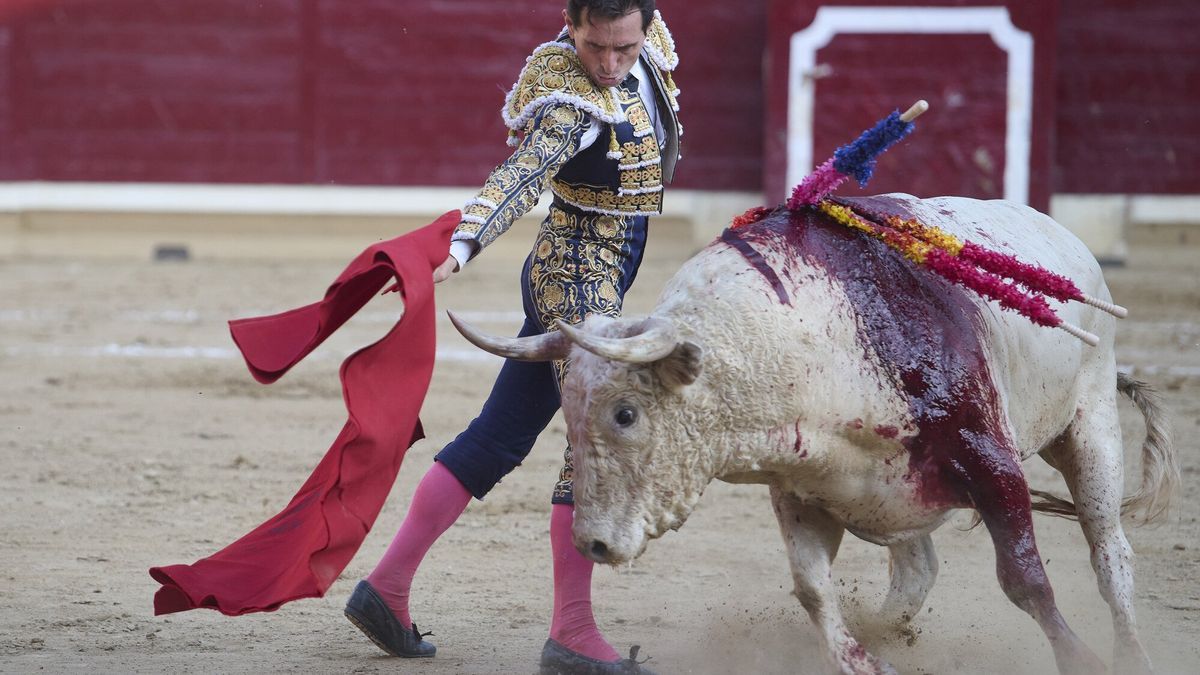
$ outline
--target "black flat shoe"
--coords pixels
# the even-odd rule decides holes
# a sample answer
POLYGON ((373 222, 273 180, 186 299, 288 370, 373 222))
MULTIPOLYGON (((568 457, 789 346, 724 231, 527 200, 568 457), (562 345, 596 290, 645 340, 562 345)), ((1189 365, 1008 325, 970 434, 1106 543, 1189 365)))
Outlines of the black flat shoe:
POLYGON ((635 660, 640 646, 635 645, 631 648, 629 658, 613 662, 597 660, 572 651, 553 639, 548 639, 544 645, 539 664, 539 675, 656 675, 635 660))
POLYGON ((422 640, 423 636, 417 629, 415 623, 409 628, 403 627, 375 590, 366 580, 361 580, 357 585, 347 602, 344 612, 347 618, 380 648, 392 656, 408 658, 433 657, 437 648, 429 642, 422 640))

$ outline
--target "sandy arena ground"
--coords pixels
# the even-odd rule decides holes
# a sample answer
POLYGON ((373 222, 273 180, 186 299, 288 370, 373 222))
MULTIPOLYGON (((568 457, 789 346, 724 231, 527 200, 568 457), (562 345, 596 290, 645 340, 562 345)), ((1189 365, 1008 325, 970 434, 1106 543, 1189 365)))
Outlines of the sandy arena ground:
MULTIPOLYGON (((558 419, 527 460, 483 502, 475 502, 431 552, 415 582, 413 616, 440 649, 436 660, 413 662, 386 657, 343 618, 341 608, 354 583, 372 568, 404 515, 412 490, 436 451, 476 413, 501 363, 476 351, 440 320, 441 357, 422 420, 429 437, 411 449, 390 500, 358 555, 324 598, 296 602, 274 613, 230 618, 205 610, 154 618, 150 566, 194 561, 215 551, 283 507, 345 422, 336 370, 343 356, 386 332, 399 307, 393 296, 376 299, 334 339, 274 386, 253 382, 228 337, 225 320, 279 311, 317 300, 348 258, 367 242, 338 240, 322 260, 113 262, 92 259, 0 260, 0 455, 5 470, 0 475, 0 672, 338 673, 349 672, 532 673, 548 626, 551 579, 548 550, 549 490, 557 474, 564 426, 558 419)), ((819 665, 815 630, 793 596, 786 560, 764 487, 713 484, 685 528, 653 543, 632 568, 598 569, 594 585, 600 626, 621 650, 636 642, 659 673, 814 673, 819 665)), ((1115 298, 1133 312, 1120 326, 1118 359, 1125 369, 1159 387, 1172 416, 1185 483, 1168 523, 1128 530, 1137 555, 1137 607, 1143 639, 1160 673, 1200 673, 1200 441, 1200 267, 1164 263, 1155 251, 1136 251, 1127 267, 1107 270, 1115 298)), ((942 571, 924 610, 906 633, 872 626, 872 613, 886 590, 886 550, 847 536, 835 568, 846 609, 868 647, 907 673, 1051 673, 1052 651, 1034 622, 1006 600, 994 576, 992 547, 983 528, 967 531, 965 514, 935 533, 942 571)), ((1066 619, 1105 660, 1111 659, 1111 625, 1088 562, 1088 549, 1075 523, 1039 516, 1037 539, 1066 619)), ((440 309, 455 308, 487 330, 508 334, 520 324, 516 270, 533 232, 513 233, 507 249, 483 257, 437 292, 440 309)), ((643 314, 689 250, 652 234, 650 254, 627 305, 627 314, 643 314)), ((1121 410, 1131 482, 1140 475, 1141 420, 1131 404, 1121 410)), ((1034 485, 1062 492, 1062 482, 1037 459, 1026 465, 1034 485)))

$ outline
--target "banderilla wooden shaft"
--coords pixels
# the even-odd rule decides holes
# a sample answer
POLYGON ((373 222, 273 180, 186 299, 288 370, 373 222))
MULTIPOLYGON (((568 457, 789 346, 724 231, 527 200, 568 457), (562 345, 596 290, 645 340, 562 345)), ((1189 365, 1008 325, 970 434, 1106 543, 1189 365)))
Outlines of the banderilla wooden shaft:
POLYGON ((900 120, 906 123, 911 122, 929 109, 929 104, 924 100, 919 100, 900 116, 900 120))
POLYGON ((1081 301, 1089 305, 1100 309, 1118 318, 1125 318, 1128 314, 1128 310, 1122 306, 1111 303, 1086 295, 1082 295, 1081 301))

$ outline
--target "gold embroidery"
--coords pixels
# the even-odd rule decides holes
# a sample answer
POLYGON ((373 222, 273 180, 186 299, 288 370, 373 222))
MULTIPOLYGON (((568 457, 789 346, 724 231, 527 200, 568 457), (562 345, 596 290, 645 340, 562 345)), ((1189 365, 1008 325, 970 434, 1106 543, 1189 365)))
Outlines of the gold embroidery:
POLYGON ((534 51, 509 94, 503 112, 504 121, 509 128, 517 130, 525 128, 529 118, 543 105, 550 102, 569 105, 594 115, 606 122, 619 122, 624 118, 611 90, 594 84, 588 77, 580 59, 571 46, 560 43, 546 43, 534 51))
POLYGON ((627 119, 632 125, 635 131, 642 131, 651 129, 651 120, 649 114, 644 105, 643 106, 640 100, 630 106, 626 111, 627 119))
POLYGON ((539 323, 544 327, 553 327, 558 319, 577 324, 590 314, 619 315, 622 302, 617 290, 623 283, 623 267, 631 254, 627 249, 632 226, 631 219, 569 213, 554 208, 551 215, 540 229, 529 268, 529 294, 533 301, 539 323))
POLYGON ((552 501, 558 503, 573 503, 573 460, 571 448, 569 444, 564 451, 564 465, 560 471, 559 479, 553 490, 552 497, 552 501))
POLYGON ((645 45, 645 51, 659 70, 666 89, 664 93, 668 103, 674 111, 678 111, 677 88, 673 80, 672 73, 678 65, 679 58, 675 50, 674 41, 662 18, 660 13, 656 11, 654 18, 647 30, 647 37, 645 45))
POLYGON ((623 192, 632 193, 648 190, 662 190, 662 170, 661 165, 656 163, 639 169, 621 171, 621 188, 623 192))
MULTIPOLYGON (((646 167, 619 170, 621 190, 631 190, 662 187, 662 172, 658 141, 653 134, 647 134, 638 141, 621 144, 619 165, 628 166, 649 163, 646 167)), ((601 191, 589 186, 574 186, 552 180, 552 189, 562 198, 584 208, 590 205, 608 211, 626 213, 632 211, 661 211, 661 191, 636 195, 612 195, 610 190, 601 191)), ((605 215, 580 217, 553 209, 542 233, 552 252, 563 239, 553 236, 557 229, 565 237, 566 232, 591 227, 590 233, 611 241, 621 239, 628 228, 629 218, 605 215)), ((659 12, 655 11, 653 20, 647 30, 646 53, 661 75, 666 91, 662 93, 673 110, 678 110, 675 85, 671 74, 678 62, 673 40, 659 12)), ((618 273, 587 287, 593 290, 582 293, 583 297, 597 304, 589 306, 588 313, 619 312, 621 300, 617 296, 618 273)), ((593 257, 580 255, 581 267, 600 270, 618 269, 625 256, 620 246, 597 246, 592 251, 593 257)), ((569 444, 564 451, 564 464, 553 492, 555 503, 573 503, 573 453, 569 444)), ((636 132, 649 129, 649 116, 644 106, 634 104, 624 111, 636 132)), ((573 323, 582 320, 582 312, 576 312, 577 318, 562 316, 571 313, 563 304, 538 310, 542 321, 555 313, 573 323)), ((560 385, 569 367, 569 361, 553 363, 560 385)), ((559 256, 536 256, 531 266, 531 286, 534 267, 540 267, 539 259, 559 256)), ((537 276, 544 283, 549 283, 543 269, 537 276)))
POLYGON ((575 111, 569 109, 555 108, 552 112, 555 121, 559 124, 570 124, 573 122, 575 115, 575 111))
POLYGON ((599 288, 599 296, 604 300, 613 304, 617 303, 618 299, 617 288, 609 281, 607 280, 602 282, 599 288))
POLYGON ((481 218, 485 218, 492 213, 493 209, 491 207, 480 204, 472 204, 465 207, 462 214, 481 218))
POLYGON ((674 41, 660 13, 656 10, 653 18, 646 32, 646 47, 653 57, 656 65, 665 72, 672 72, 678 64, 679 58, 675 51, 674 41))
MULTIPOLYGON (((627 252, 634 222, 631 218, 606 215, 569 213, 553 207, 541 230, 530 267, 530 293, 543 326, 552 326, 558 318, 574 325, 593 313, 619 317, 622 303, 618 289, 624 281, 622 267, 634 253, 627 252)), ((564 451, 564 464, 553 492, 553 500, 569 502, 573 497, 573 470, 572 451, 569 445, 564 451)), ((570 361, 555 361, 553 365, 560 387, 570 367, 570 361)))
MULTIPOLYGON (((647 106, 636 94, 617 88, 597 87, 588 77, 577 54, 568 43, 548 43, 535 49, 509 94, 503 113, 506 124, 513 130, 524 130, 527 140, 533 133, 538 107, 552 101, 556 103, 550 115, 558 125, 574 125, 584 112, 610 124, 611 150, 620 153, 619 168, 619 194, 593 186, 568 184, 553 178, 560 164, 546 174, 555 193, 576 207, 617 214, 648 214, 661 212, 663 178, 659 145, 647 106), (638 140, 617 145, 613 124, 629 121, 638 140)), ((648 30, 646 55, 667 81, 677 61, 673 40, 657 11, 648 30)), ((505 208, 491 210, 476 205, 463 211, 472 220, 486 220, 481 224, 464 221, 459 231, 473 234, 484 247, 531 207, 522 210, 510 209, 511 220, 498 228, 489 227, 505 208)), ((494 185, 486 186, 479 197, 503 206, 513 202, 510 191, 520 185, 529 186, 529 182, 495 176, 494 185)), ((518 150, 507 164, 514 171, 534 172, 543 169, 544 158, 537 153, 523 154, 518 150)), ((673 85, 664 93, 674 105, 673 85)), ((521 202, 537 198, 525 195, 521 202)))
POLYGON ((558 307, 563 305, 566 297, 562 288, 558 287, 549 287, 545 289, 543 299, 543 305, 553 307, 558 307))
POLYGON ((464 219, 456 229, 456 233, 468 234, 475 238, 481 247, 485 247, 506 231, 513 223, 536 205, 549 180, 576 153, 583 134, 590 122, 586 114, 570 105, 557 105, 546 109, 530 123, 536 125, 509 158, 492 172, 476 197, 497 205, 496 208, 480 204, 472 204, 464 209, 464 215, 473 217, 470 221, 464 219), (476 218, 484 222, 473 222, 476 218))
POLYGON ((662 190, 638 194, 627 194, 617 195, 610 189, 600 189, 583 185, 578 186, 555 180, 550 183, 554 193, 570 204, 582 209, 611 214, 642 215, 661 213, 662 190))
POLYGON ((641 161, 646 160, 654 160, 659 159, 659 144, 658 140, 652 136, 644 136, 636 141, 626 141, 623 147, 623 154, 633 160, 641 161))
POLYGON ((625 110, 634 131, 644 133, 638 140, 624 142, 620 147, 621 157, 618 166, 634 168, 619 168, 619 194, 613 194, 611 189, 597 186, 573 184, 555 179, 550 182, 554 192, 569 203, 580 208, 615 214, 645 214, 661 212, 663 177, 658 141, 652 131, 650 117, 639 97, 631 96, 625 110))
POLYGON ((602 236, 608 238, 616 236, 618 232, 618 223, 616 218, 612 216, 604 215, 596 218, 596 231, 602 236))

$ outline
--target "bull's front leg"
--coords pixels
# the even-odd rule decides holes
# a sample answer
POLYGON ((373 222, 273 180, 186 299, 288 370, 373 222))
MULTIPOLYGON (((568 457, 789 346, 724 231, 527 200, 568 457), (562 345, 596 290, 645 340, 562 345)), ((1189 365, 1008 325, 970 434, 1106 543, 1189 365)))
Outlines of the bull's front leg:
POLYGON ((1028 486, 1011 443, 998 441, 985 435, 962 432, 967 444, 956 456, 957 469, 964 480, 969 494, 991 536, 995 550, 997 575, 1003 590, 1010 600, 1036 620, 1051 644, 1059 672, 1075 675, 1093 675, 1107 670, 1102 662, 1070 628, 1056 606, 1053 592, 1036 545, 1028 486))
POLYGON ((896 673, 891 666, 868 652, 850 635, 840 611, 837 594, 832 580, 831 567, 839 548, 845 529, 824 510, 804 505, 798 498, 772 485, 770 491, 773 505, 787 549, 794 581, 794 592, 819 630, 833 665, 839 673, 856 674, 896 673))

